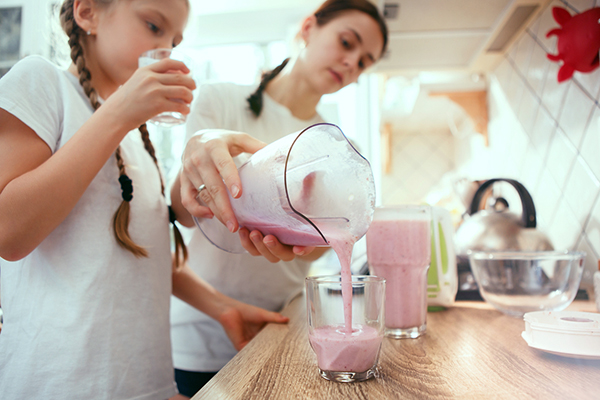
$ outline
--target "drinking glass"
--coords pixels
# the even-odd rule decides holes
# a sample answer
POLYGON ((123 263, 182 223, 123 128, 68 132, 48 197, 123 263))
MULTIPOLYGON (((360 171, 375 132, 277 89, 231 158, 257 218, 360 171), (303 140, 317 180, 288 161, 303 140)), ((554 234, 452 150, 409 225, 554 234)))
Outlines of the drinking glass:
MULTIPOLYGON (((143 67, 154 63, 165 58, 171 58, 183 62, 192 71, 192 63, 191 59, 180 51, 167 48, 160 48, 147 51, 142 54, 139 59, 138 64, 139 67, 143 67)), ((186 119, 186 115, 176 112, 162 112, 148 121, 154 124, 165 127, 171 127, 185 123, 186 119)))
POLYGON ((431 206, 406 205, 393 207, 379 207, 375 210, 373 220, 366 235, 368 265, 372 274, 386 278, 386 312, 385 316, 386 336, 394 338, 417 338, 426 331, 427 296, 427 276, 431 255, 431 206))
POLYGON ((384 334, 385 281, 382 277, 352 275, 352 291, 351 301, 343 302, 341 276, 337 276, 306 277, 307 308, 309 341, 316 355, 320 376, 328 380, 340 382, 348 382, 363 381, 375 376, 379 353, 384 334), (344 314, 345 308, 350 307, 352 312, 349 328, 344 314))

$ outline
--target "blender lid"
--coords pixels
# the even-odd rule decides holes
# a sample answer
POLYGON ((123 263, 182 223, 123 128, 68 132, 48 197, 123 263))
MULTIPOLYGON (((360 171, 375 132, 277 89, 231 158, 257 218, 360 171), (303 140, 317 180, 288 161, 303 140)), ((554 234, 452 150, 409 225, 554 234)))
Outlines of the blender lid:
POLYGON ((566 357, 600 359, 600 314, 587 312, 565 311, 537 311, 524 314, 525 329, 522 333, 522 337, 530 347, 566 357))

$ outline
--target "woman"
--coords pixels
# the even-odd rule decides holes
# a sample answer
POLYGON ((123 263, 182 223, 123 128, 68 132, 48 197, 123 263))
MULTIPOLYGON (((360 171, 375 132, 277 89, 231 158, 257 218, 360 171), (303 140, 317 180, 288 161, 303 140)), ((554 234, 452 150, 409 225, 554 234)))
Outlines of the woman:
MULTIPOLYGON (((269 142, 318 122, 324 122, 315 109, 323 95, 333 93, 356 81, 362 72, 382 57, 387 43, 387 28, 376 7, 367 0, 328 0, 303 21, 299 35, 304 45, 296 58, 286 60, 277 68, 265 74, 258 88, 224 83, 203 86, 193 104, 187 125, 188 142, 183 158, 184 168, 171 191, 174 205, 181 202, 191 214, 199 218, 217 217, 233 233, 239 228, 228 199, 227 189, 235 199, 244 194, 232 157, 244 152, 253 153, 269 142), (198 196, 205 205, 201 205, 195 200, 198 196), (200 134, 195 133, 204 129, 211 129, 200 134)), ((311 261, 319 257, 325 249, 283 245, 272 235, 263 236, 259 231, 249 232, 243 227, 238 231, 242 244, 249 254, 230 254, 215 248, 198 230, 194 230, 189 246, 189 265, 201 276, 222 292, 237 299, 272 310, 280 309, 286 300, 301 291, 311 261)), ((191 396, 235 355, 236 351, 227 341, 223 330, 199 312, 174 299, 171 310, 173 353, 179 392, 191 396)), ((193 220, 190 216, 178 218, 185 226, 193 226, 193 220)))

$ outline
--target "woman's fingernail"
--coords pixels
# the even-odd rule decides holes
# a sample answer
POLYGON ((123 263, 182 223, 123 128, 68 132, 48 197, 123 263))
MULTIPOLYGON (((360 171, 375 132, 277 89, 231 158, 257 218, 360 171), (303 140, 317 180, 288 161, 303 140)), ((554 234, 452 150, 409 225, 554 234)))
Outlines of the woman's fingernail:
POLYGON ((234 226, 233 222, 229 221, 226 224, 227 227, 229 231, 233 233, 234 231, 234 226))
POLYGON ((256 233, 254 233, 250 235, 250 238, 254 241, 260 241, 261 239, 260 234, 256 233))
POLYGON ((271 239, 269 239, 264 241, 265 245, 269 247, 273 247, 275 245, 275 241, 271 239))
POLYGON ((236 199, 240 192, 240 189, 236 184, 232 185, 231 190, 232 196, 236 199))

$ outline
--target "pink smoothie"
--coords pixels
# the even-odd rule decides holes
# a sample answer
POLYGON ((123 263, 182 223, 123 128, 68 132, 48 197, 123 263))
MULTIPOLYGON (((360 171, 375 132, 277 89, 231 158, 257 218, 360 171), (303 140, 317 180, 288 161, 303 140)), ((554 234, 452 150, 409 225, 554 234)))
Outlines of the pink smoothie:
POLYGON ((376 329, 368 326, 356 325, 353 332, 349 334, 345 332, 345 327, 339 326, 326 326, 315 329, 313 333, 309 336, 310 343, 317 356, 318 364, 320 369, 325 371, 346 372, 363 372, 368 370, 376 364, 379 350, 383 336, 378 334, 376 329))
POLYGON ((340 232, 331 232, 328 237, 330 241, 331 246, 336 253, 340 262, 341 268, 341 283, 344 313, 345 331, 348 334, 353 332, 352 317, 352 277, 350 268, 352 251, 355 240, 347 234, 340 232))
POLYGON ((312 346, 317 356, 319 367, 325 371, 348 372, 363 372, 368 370, 376 364, 378 353, 383 337, 375 328, 363 325, 353 324, 352 315, 352 277, 350 268, 352 251, 356 239, 346 232, 335 229, 327 229, 325 233, 340 262, 341 268, 341 284, 343 304, 344 326, 326 326, 316 328, 309 337, 312 346))
POLYGON ((426 323, 427 299, 426 295, 427 285, 427 272, 430 261, 430 226, 428 220, 374 220, 366 234, 367 242, 367 256, 370 269, 373 275, 381 276, 386 279, 386 328, 409 328, 418 327, 426 323))
MULTIPOLYGON (((322 370, 343 372, 342 371, 364 372, 371 368, 376 362, 378 352, 383 336, 378 334, 377 329, 367 326, 357 325, 353 326, 352 319, 352 277, 350 268, 352 251, 356 239, 346 232, 336 227, 321 226, 324 234, 338 257, 341 267, 341 284, 343 304, 344 326, 316 328, 309 339, 317 355, 319 366, 322 370)), ((246 225, 250 229, 256 229, 265 234, 273 234, 283 243, 297 245, 313 245, 323 243, 321 236, 316 233, 286 229, 281 227, 266 226, 254 223, 246 225)))
MULTIPOLYGON (((352 279, 350 266, 351 262, 352 249, 356 239, 345 231, 333 226, 322 225, 321 228, 330 245, 336 253, 340 262, 341 269, 342 294, 344 306, 344 314, 346 329, 348 333, 352 332, 352 279)), ((245 222, 244 226, 250 230, 258 230, 264 235, 270 234, 276 236, 280 242, 288 245, 309 246, 323 245, 326 244, 322 237, 315 231, 296 230, 285 227, 261 224, 258 220, 250 222, 245 222)))
POLYGON ((241 225, 251 231, 256 230, 260 231, 264 235, 274 235, 283 244, 299 246, 328 246, 328 245, 320 234, 313 227, 306 226, 306 230, 298 230, 271 224, 269 225, 262 223, 259 221, 240 221, 241 225))

